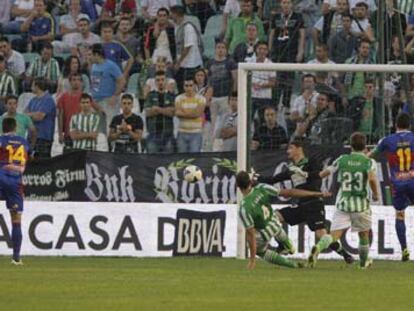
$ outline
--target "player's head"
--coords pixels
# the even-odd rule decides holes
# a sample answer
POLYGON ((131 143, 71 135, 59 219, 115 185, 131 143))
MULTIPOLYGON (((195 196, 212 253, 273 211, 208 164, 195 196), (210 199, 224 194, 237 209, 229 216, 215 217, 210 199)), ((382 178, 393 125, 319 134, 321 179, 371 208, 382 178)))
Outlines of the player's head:
POLYGON ((406 130, 410 129, 411 125, 411 119, 408 113, 401 113, 397 116, 396 125, 397 129, 400 130, 406 130))
POLYGON ((304 138, 299 137, 295 137, 289 144, 287 151, 289 161, 290 160, 294 160, 303 157, 304 153, 304 150, 303 150, 305 142, 304 138))
POLYGON ((351 147, 353 151, 361 152, 365 150, 366 146, 366 135, 360 132, 355 132, 350 136, 351 147))
POLYGON ((236 178, 236 182, 238 189, 239 187, 241 191, 248 190, 251 186, 251 180, 249 174, 245 171, 241 171, 237 174, 236 178))
POLYGON ((3 133, 10 133, 15 132, 16 128, 16 119, 7 117, 3 119, 2 128, 3 133))

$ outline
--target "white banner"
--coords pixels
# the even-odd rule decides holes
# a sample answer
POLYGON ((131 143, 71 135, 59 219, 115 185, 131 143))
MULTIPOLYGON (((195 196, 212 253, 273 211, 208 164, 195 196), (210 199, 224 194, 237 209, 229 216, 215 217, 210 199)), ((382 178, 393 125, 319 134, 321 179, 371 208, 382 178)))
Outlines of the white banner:
MULTIPOLYGON (((96 203, 62 202, 25 202, 22 227, 23 231, 22 255, 59 256, 116 256, 161 257, 196 255, 235 257, 237 245, 237 214, 236 205, 177 204, 96 203)), ((400 260, 401 252, 394 227, 395 221, 394 208, 386 206, 373 206, 373 216, 372 241, 370 254, 373 259, 385 259, 400 260)), ((306 259, 315 240, 314 233, 309 230, 306 225, 288 227, 288 233, 298 251, 292 258, 306 259)), ((0 255, 11 255, 10 218, 6 208, 0 210, 0 255)), ((350 230, 342 240, 344 247, 356 255, 358 246, 358 235, 350 230)), ((406 212, 407 236, 408 246, 412 245, 414 226, 414 212, 408 208, 406 212)), ((330 252, 319 256, 326 259, 340 259, 337 254, 330 252)), ((327 205, 326 210, 327 219, 331 220, 335 208, 327 205)), ((284 206, 274 206, 279 209, 284 206)))
MULTIPOLYGON (((58 256, 125 256, 148 257, 163 257, 193 255, 202 255, 232 257, 236 257, 237 225, 237 211, 234 205, 155 204, 117 203, 55 202, 26 202, 22 220, 23 239, 22 250, 22 255, 58 256)), ((6 208, 2 208, 0 214, 0 255, 11 255, 10 218, 6 208)))
MULTIPOLYGON (((372 215, 373 219, 372 234, 370 252, 370 257, 374 259, 391 260, 401 260, 401 250, 395 230, 395 209, 391 206, 372 206, 372 215)), ((288 227, 288 233, 294 244, 298 252, 291 257, 306 260, 311 248, 315 242, 315 237, 314 233, 310 231, 306 225, 288 227)), ((341 240, 343 246, 357 258, 358 250, 358 233, 348 230, 341 240)), ((409 249, 414 239, 413 233, 414 231, 414 213, 412 209, 406 209, 407 242, 409 249)), ((340 259, 339 255, 334 252, 330 251, 320 255, 319 258, 330 259, 340 259)), ((325 206, 326 216, 329 222, 332 218, 335 208, 334 206, 325 206)), ((286 206, 273 206, 277 209, 286 206)))

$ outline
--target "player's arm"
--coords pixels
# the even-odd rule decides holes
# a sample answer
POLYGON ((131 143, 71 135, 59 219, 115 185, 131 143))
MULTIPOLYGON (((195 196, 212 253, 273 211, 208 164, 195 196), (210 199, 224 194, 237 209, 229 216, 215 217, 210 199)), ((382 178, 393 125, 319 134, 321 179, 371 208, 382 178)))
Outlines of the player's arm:
POLYGON ((258 183, 273 184, 287 180, 290 180, 291 176, 291 173, 287 170, 285 171, 280 173, 274 176, 265 176, 257 175, 257 181, 258 183))
POLYGON ((310 191, 298 189, 282 189, 278 192, 280 196, 289 197, 301 198, 306 197, 330 197, 331 195, 331 193, 327 192, 320 192, 310 191))
POLYGON ((253 227, 246 229, 246 237, 249 247, 250 254, 248 268, 250 270, 254 269, 255 265, 257 249, 256 244, 256 231, 254 227, 253 227))
POLYGON ((372 198, 374 202, 379 200, 379 190, 377 178, 376 173, 376 164, 372 159, 372 171, 371 169, 368 173, 368 179, 369 185, 371 189, 372 193, 372 198))

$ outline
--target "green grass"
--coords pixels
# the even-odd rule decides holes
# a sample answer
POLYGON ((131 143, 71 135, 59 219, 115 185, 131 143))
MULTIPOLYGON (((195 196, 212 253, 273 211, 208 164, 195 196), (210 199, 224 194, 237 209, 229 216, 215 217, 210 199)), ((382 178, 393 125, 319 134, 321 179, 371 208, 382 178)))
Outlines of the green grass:
POLYGON ((338 261, 321 261, 315 269, 294 270, 276 267, 260 261, 254 271, 246 271, 246 261, 231 259, 192 258, 154 259, 115 258, 59 258, 31 257, 25 258, 25 266, 21 267, 10 266, 9 258, 0 257, 0 302, 1 310, 89 310, 162 310, 166 311, 185 310, 270 310, 274 311, 297 310, 414 310, 414 263, 376 261, 371 270, 358 270, 355 266, 349 267, 338 261))

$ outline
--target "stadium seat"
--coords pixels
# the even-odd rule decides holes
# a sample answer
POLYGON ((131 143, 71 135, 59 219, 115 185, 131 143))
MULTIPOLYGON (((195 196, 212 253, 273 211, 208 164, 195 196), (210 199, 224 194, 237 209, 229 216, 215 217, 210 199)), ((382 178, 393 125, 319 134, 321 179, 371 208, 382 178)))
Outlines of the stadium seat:
POLYGON ((129 78, 127 88, 127 93, 131 93, 132 94, 136 97, 138 98, 138 89, 139 73, 133 73, 129 78))
POLYGON ((38 53, 23 53, 24 60, 26 64, 30 64, 32 62, 40 56, 38 53))
POLYGON ((220 32, 222 25, 223 20, 223 16, 221 14, 219 15, 215 15, 210 17, 207 22, 204 34, 206 35, 213 36, 218 36, 220 32))
POLYGON ((215 35, 211 35, 205 34, 202 37, 203 44, 204 50, 204 56, 210 59, 213 58, 214 58, 215 52, 215 35))

